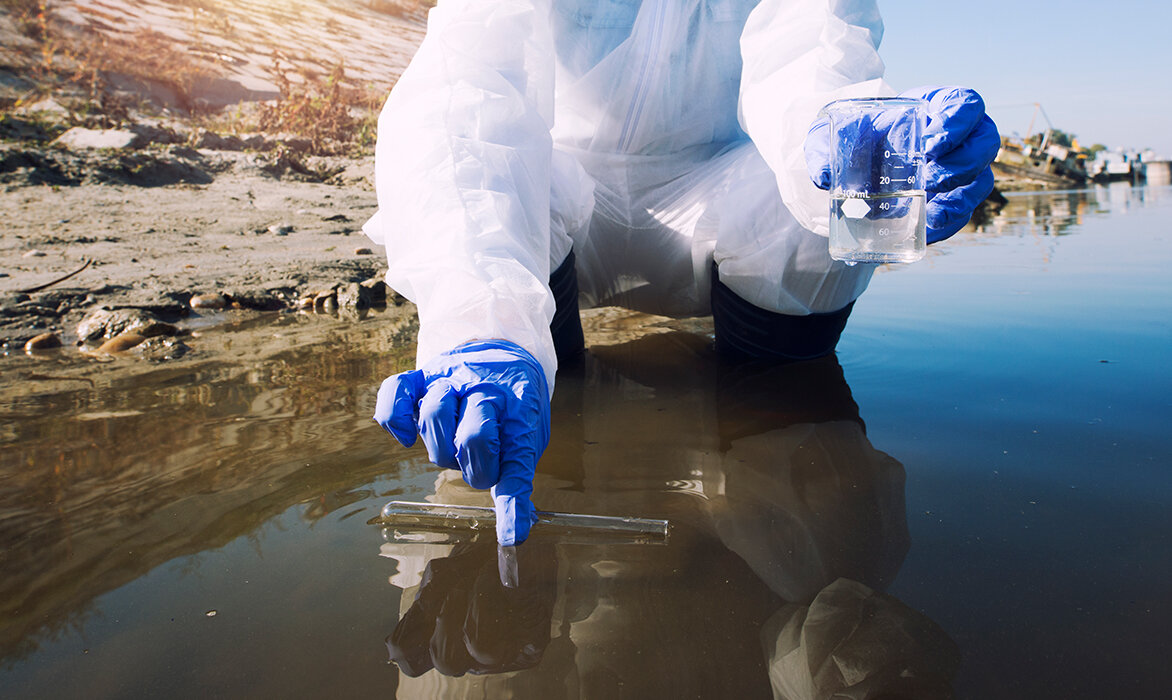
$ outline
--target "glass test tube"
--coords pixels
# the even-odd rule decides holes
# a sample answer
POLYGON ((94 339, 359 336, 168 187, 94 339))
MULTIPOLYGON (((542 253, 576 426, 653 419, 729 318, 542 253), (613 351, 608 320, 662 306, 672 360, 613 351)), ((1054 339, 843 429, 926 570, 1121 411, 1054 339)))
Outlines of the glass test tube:
MULTIPOLYGON (((418 528, 428 530, 495 530, 495 513, 493 508, 398 501, 391 501, 383 508, 380 517, 370 521, 385 526, 418 528)), ((660 542, 667 540, 669 528, 668 520, 559 513, 538 511, 533 533, 577 535, 620 535, 632 542, 660 542)))

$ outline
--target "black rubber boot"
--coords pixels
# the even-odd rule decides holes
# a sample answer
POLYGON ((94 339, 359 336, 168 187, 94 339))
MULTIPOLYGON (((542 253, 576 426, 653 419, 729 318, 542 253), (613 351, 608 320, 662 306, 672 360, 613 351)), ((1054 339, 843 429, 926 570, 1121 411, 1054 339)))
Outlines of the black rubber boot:
POLYGON ((838 311, 797 316, 782 314, 764 310, 742 299, 719 280, 717 265, 713 262, 711 302, 716 337, 715 344, 717 352, 723 357, 736 360, 759 359, 778 361, 806 360, 833 353, 853 307, 853 302, 838 311))
POLYGON ((559 367, 567 366, 579 360, 584 352, 584 339, 578 307, 578 287, 575 266, 575 257, 572 250, 557 269, 552 272, 550 278, 550 286, 556 305, 556 309, 550 327, 559 367))

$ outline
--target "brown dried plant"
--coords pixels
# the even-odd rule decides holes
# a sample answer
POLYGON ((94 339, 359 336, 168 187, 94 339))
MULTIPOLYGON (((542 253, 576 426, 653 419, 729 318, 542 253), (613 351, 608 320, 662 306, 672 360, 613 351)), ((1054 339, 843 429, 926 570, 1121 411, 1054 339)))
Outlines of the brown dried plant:
POLYGON ((198 82, 211 72, 211 66, 177 47, 174 41, 160 33, 143 28, 128 37, 77 30, 57 21, 48 0, 0 0, 0 9, 8 9, 25 35, 34 40, 34 47, 24 50, 30 75, 38 87, 36 92, 57 91, 67 87, 80 88, 87 103, 80 110, 90 115, 119 120, 125 117, 131 93, 141 92, 167 95, 166 106, 176 107, 195 114, 200 108, 193 96, 198 82))
POLYGON ((177 48, 173 40, 160 33, 145 28, 139 30, 128 40, 105 35, 88 36, 76 42, 74 57, 75 69, 70 81, 87 87, 91 100, 98 101, 109 97, 115 79, 127 80, 140 85, 158 85, 170 90, 178 106, 189 113, 198 113, 202 107, 194 97, 198 82, 211 75, 211 67, 188 53, 177 48))
POLYGON ((0 8, 8 11, 12 16, 20 32, 26 36, 35 40, 39 39, 43 34, 48 11, 48 0, 0 0, 0 8))
MULTIPOLYGON (((338 63, 326 75, 290 68, 276 53, 270 75, 278 90, 278 98, 259 104, 253 113, 237 107, 235 114, 212 114, 198 98, 202 82, 215 76, 216 64, 162 34, 144 27, 130 36, 80 30, 54 18, 50 0, 0 0, 0 11, 7 10, 24 24, 18 26, 35 42, 26 50, 27 64, 38 86, 37 93, 62 91, 73 96, 65 102, 71 110, 71 123, 109 126, 130 119, 133 108, 161 107, 180 110, 208 127, 222 126, 237 134, 258 129, 298 137, 308 143, 308 153, 318 155, 364 154, 370 151, 375 140, 379 107, 386 94, 385 88, 362 87, 347 78, 344 64, 338 63)), ((169 0, 198 10, 208 7, 207 0, 169 0)), ((401 0, 408 7, 426 6, 430 0, 401 0)))
POLYGON ((295 79, 281 64, 278 58, 274 58, 272 74, 280 92, 279 99, 261 105, 259 113, 259 129, 287 133, 307 139, 312 153, 326 155, 369 148, 374 142, 378 102, 382 97, 381 93, 347 86, 344 64, 339 62, 325 78, 312 74, 302 73, 295 79))

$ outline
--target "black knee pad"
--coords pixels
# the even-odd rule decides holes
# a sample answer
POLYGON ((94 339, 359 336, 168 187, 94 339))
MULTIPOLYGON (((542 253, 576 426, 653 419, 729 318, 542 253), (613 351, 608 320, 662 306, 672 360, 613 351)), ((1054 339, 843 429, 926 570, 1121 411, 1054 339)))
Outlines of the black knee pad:
POLYGON ((711 301, 716 340, 716 349, 722 356, 732 359, 765 359, 779 361, 805 360, 827 355, 834 351, 852 309, 853 302, 838 311, 797 316, 768 311, 745 301, 720 281, 717 265, 713 262, 711 301))

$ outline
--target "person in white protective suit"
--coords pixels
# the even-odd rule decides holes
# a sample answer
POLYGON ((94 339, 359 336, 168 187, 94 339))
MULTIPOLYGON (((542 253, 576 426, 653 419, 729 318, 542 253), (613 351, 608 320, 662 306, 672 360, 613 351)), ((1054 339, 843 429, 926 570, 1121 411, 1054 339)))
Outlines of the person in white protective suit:
MULTIPOLYGON (((427 36, 387 101, 380 118, 376 162, 379 209, 363 230, 388 250, 388 284, 419 306, 418 369, 390 377, 381 385, 375 419, 406 446, 422 435, 433 463, 460 469, 470 485, 492 489, 500 544, 523 542, 535 513, 529 498, 535 466, 549 439, 549 402, 558 361, 582 349, 576 305, 614 304, 665 315, 714 314, 718 349, 742 355, 799 360, 832 352, 855 300, 867 286, 873 267, 835 262, 828 255, 828 194, 817 186, 828 149, 819 109, 836 98, 891 95, 877 51, 883 27, 874 0, 441 0, 429 15, 427 36)), ((975 91, 932 87, 912 92, 928 100, 929 242, 945 238, 960 228, 992 187, 991 162, 1000 140, 975 91)))

